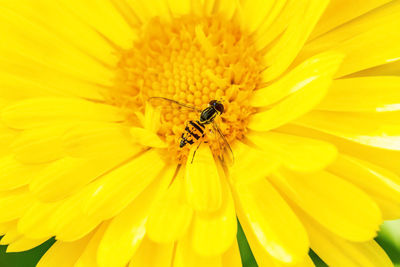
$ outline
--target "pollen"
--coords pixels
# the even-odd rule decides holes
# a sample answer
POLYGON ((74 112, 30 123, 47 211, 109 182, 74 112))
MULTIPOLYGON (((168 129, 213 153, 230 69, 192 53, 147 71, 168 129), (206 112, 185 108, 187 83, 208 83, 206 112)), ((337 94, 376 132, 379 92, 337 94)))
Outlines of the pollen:
MULTIPOLYGON (((261 79, 260 75, 261 69, 260 54, 253 44, 251 36, 242 31, 238 25, 219 17, 200 18, 193 16, 187 16, 174 19, 168 22, 155 18, 140 30, 138 37, 131 49, 121 52, 114 87, 111 91, 109 99, 113 104, 124 108, 133 123, 135 115, 138 111, 143 113, 146 102, 151 97, 162 97, 174 100, 195 107, 199 110, 203 110, 211 100, 221 100, 225 109, 223 114, 215 119, 229 143, 244 137, 249 115, 255 111, 249 106, 249 97, 259 84, 261 79)), ((161 127, 158 132, 159 136, 169 145, 166 154, 178 162, 185 160, 190 147, 179 148, 179 142, 187 121, 199 119, 199 112, 159 99, 152 99, 151 104, 161 109, 161 127)), ((202 141, 209 144, 215 155, 221 154, 221 150, 225 145, 217 133, 210 126, 206 131, 206 135, 202 141)))

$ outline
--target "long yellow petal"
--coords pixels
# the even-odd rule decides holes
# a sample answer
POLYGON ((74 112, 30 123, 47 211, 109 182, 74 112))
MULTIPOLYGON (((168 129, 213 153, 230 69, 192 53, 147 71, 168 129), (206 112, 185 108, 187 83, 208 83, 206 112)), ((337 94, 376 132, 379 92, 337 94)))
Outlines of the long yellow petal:
POLYGON ((392 0, 366 0, 359 4, 355 2, 351 2, 344 0, 332 0, 328 5, 325 11, 318 22, 314 30, 310 36, 311 40, 345 23, 354 19, 357 21, 360 20, 360 16, 391 1, 392 0))
POLYGON ((76 262, 74 266, 75 267, 96 267, 98 266, 97 261, 97 253, 99 244, 103 236, 105 231, 109 225, 108 222, 104 222, 98 227, 93 235, 87 245, 82 252, 81 256, 79 258, 76 262))
POLYGON ((0 95, 7 99, 20 99, 32 97, 56 96, 73 97, 80 97, 88 99, 103 100, 103 95, 105 88, 95 84, 72 77, 68 74, 56 70, 51 66, 47 66, 42 63, 32 59, 28 59, 18 54, 11 54, 4 58, 0 58, 0 67, 2 71, 0 75, 0 95))
POLYGON ((66 43, 73 44, 86 53, 103 62, 112 65, 114 64, 117 58, 112 52, 114 48, 93 29, 81 21, 76 19, 70 12, 65 12, 65 9, 56 2, 51 2, 39 0, 39 1, 32 2, 28 0, 24 0, 17 3, 14 1, 3 1, 1 5, 14 11, 28 19, 31 23, 35 23, 65 41, 66 43), (79 35, 79 39, 75 37, 79 35))
POLYGON ((149 216, 146 226, 148 238, 153 241, 160 243, 168 243, 173 242, 183 237, 187 230, 192 219, 193 210, 187 202, 185 192, 184 181, 184 177, 178 176, 162 198, 159 199, 151 210, 149 216))
POLYGON ((220 1, 216 1, 214 9, 216 14, 220 15, 226 19, 229 20, 233 17, 237 9, 238 4, 237 1, 225 0, 218 0, 220 1))
POLYGON ((350 75, 347 77, 352 77, 373 76, 395 76, 399 74, 400 72, 400 58, 395 58, 397 59, 391 60, 385 64, 370 68, 361 71, 350 75))
POLYGON ((279 174, 272 175, 271 179, 276 186, 289 198, 312 217, 331 231, 340 236, 349 240, 356 241, 366 241, 371 239, 376 236, 376 232, 382 222, 380 210, 367 194, 360 189, 346 181, 330 173, 323 171, 313 174, 302 175, 286 171, 279 174))
POLYGON ((49 32, 42 27, 22 16, 17 12, 12 11, 2 6, 0 9, 0 37, 1 35, 0 49, 3 57, 11 59, 13 55, 18 54, 58 71, 84 81, 88 81, 104 85, 110 85, 113 77, 113 71, 102 64, 95 60, 89 55, 81 51, 72 44, 61 39, 54 34, 49 32), (8 30, 12 27, 12 31, 8 30))
POLYGON ((378 147, 366 146, 361 144, 319 131, 310 128, 298 126, 299 125, 290 124, 280 128, 279 129, 280 132, 296 135, 304 136, 304 137, 317 139, 332 143, 337 147, 340 152, 364 160, 391 171, 400 176, 400 166, 398 163, 398 159, 400 156, 400 151, 396 150, 392 150, 377 148, 378 147))
POLYGON ((44 166, 42 165, 28 165, 22 164, 15 159, 13 155, 10 155, 0 158, 0 169, 2 170, 0 174, 0 186, 1 190, 11 190, 26 185, 31 181, 33 177, 37 175, 44 166))
POLYGON ((380 112, 389 111, 400 110, 400 77, 392 76, 377 76, 375 77, 363 77, 344 79, 335 80, 329 90, 327 95, 316 108, 320 110, 337 111, 364 112, 371 112, 376 111, 380 112))
MULTIPOLYGON (((153 182, 145 191, 110 222, 110 224, 101 240, 97 254, 97 260, 100 267, 117 266, 126 266, 138 248, 146 232, 146 223, 149 211, 149 210, 156 200, 159 199, 166 190, 172 178, 172 173, 168 172, 167 174, 153 182)), ((170 170, 175 171, 172 168, 170 170)))
POLYGON ((350 242, 335 235, 325 229, 309 218, 302 215, 302 220, 307 229, 310 239, 312 249, 330 266, 345 266, 354 267, 358 266, 373 267, 388 267, 393 266, 389 258, 381 247, 373 240, 369 240, 366 242, 358 243, 350 242))
POLYGON ((325 95, 332 81, 332 77, 341 63, 343 58, 341 54, 333 53, 326 54, 332 59, 326 62, 325 74, 315 77, 315 79, 306 81, 306 85, 300 90, 283 100, 266 111, 262 111, 251 116, 248 128, 258 131, 267 131, 283 125, 293 120, 310 111, 325 95))
POLYGON ((32 205, 24 214, 18 221, 18 231, 22 233, 26 236, 33 239, 49 238, 55 235, 55 231, 50 225, 49 218, 56 210, 59 207, 60 203, 43 203, 35 201, 32 205))
POLYGON ((84 190, 83 190, 59 202, 52 202, 58 204, 53 212, 47 217, 45 226, 52 234, 56 236, 56 239, 65 242, 72 242, 82 238, 94 230, 101 222, 101 218, 93 216, 89 216, 85 213, 82 210, 85 198, 84 190))
POLYGON ((290 22, 287 29, 279 40, 275 43, 273 47, 268 50, 265 55, 264 62, 268 68, 263 73, 263 81, 266 82, 270 81, 278 77, 287 69, 303 46, 309 35, 329 2, 325 0, 310 0, 305 2, 295 14, 295 18, 290 22))
POLYGON ((149 22, 152 18, 157 17, 159 17, 163 19, 163 20, 170 19, 170 14, 166 0, 158 1, 135 0, 126 0, 126 1, 134 12, 136 16, 140 19, 141 23, 145 24, 149 22))
POLYGON ((4 191, 0 192, 0 222, 5 222, 13 220, 21 217, 32 204, 32 202, 34 199, 26 186, 8 191, 4 191))
POLYGON ((221 205, 222 201, 221 184, 219 175, 216 164, 211 151, 207 145, 204 144, 198 148, 197 152, 195 152, 197 147, 196 144, 192 147, 187 159, 186 168, 186 192, 189 202, 195 210, 202 211, 216 211, 221 205))
POLYGON ((308 249, 308 241, 306 232, 299 220, 294 213, 278 193, 267 180, 263 179, 245 185, 237 186, 235 190, 235 201, 237 213, 240 221, 249 224, 249 229, 255 237, 255 242, 257 242, 274 258, 279 261, 286 263, 294 263, 302 261, 307 255, 308 249))
POLYGON ((16 224, 13 224, 7 231, 0 241, 0 245, 6 245, 16 241, 17 240, 22 237, 22 234, 18 231, 17 226, 16 224))
POLYGON ((312 57, 306 60, 294 69, 275 82, 268 86, 254 91, 251 97, 251 105, 255 107, 263 107, 273 104, 287 96, 299 91, 307 89, 307 86, 311 86, 320 79, 332 78, 340 63, 342 55, 332 52, 325 52, 312 57))
POLYGON ((128 127, 123 126, 115 123, 93 122, 87 122, 83 123, 77 123, 66 132, 62 138, 63 140, 63 146, 67 154, 73 157, 84 158, 90 158, 120 153, 123 154, 133 154, 138 153, 141 149, 139 146, 135 145, 130 135, 128 127))
POLYGON ((108 219, 116 214, 124 208, 133 200, 155 179, 160 175, 165 164, 164 163, 156 151, 150 151, 143 154, 123 166, 109 173, 91 185, 87 192, 88 199, 86 204, 84 205, 83 210, 90 215, 97 214, 104 219, 108 219))
POLYGON ((118 154, 111 153, 109 156, 99 157, 91 159, 79 159, 68 157, 59 160, 49 165, 44 169, 35 175, 35 177, 30 184, 30 191, 34 194, 36 198, 44 202, 61 200, 77 191, 84 186, 117 166, 133 155, 124 153, 118 154))
POLYGON ((239 185, 243 183, 250 183, 256 180, 265 178, 269 174, 273 171, 277 169, 281 164, 281 160, 276 154, 275 156, 275 151, 268 151, 265 153, 254 148, 246 145, 240 142, 236 142, 233 147, 233 152, 235 157, 235 161, 234 165, 230 168, 229 172, 230 178, 235 183, 239 185))
POLYGON ((334 163, 328 167, 329 171, 339 176, 344 178, 359 187, 363 189, 370 194, 392 201, 400 205, 400 177, 396 174, 368 162, 346 155, 340 155, 334 163))
POLYGON ((56 124, 28 130, 24 131, 15 139, 11 145, 11 149, 12 149, 16 159, 21 162, 27 164, 36 164, 52 162, 64 156, 65 153, 62 142, 62 135, 72 126, 68 122, 63 124, 56 124))
POLYGON ((74 242, 65 242, 57 241, 45 254, 40 260, 36 267, 55 267, 53 266, 68 267, 73 266, 80 256, 87 245, 92 235, 87 236, 74 242))
POLYGON ((303 259, 296 263, 287 264, 280 261, 272 256, 258 240, 256 234, 251 230, 251 226, 249 222, 245 220, 241 220, 241 225, 245 233, 245 235, 258 266, 263 267, 283 267, 287 266, 300 267, 315 267, 312 261, 309 257, 305 255, 303 259))
POLYGON ((400 32, 397 30, 400 26, 400 22, 398 18, 400 14, 400 4, 397 0, 367 14, 361 18, 347 23, 320 37, 307 44, 302 51, 298 58, 299 61, 322 51, 331 50, 339 51, 346 54, 346 58, 334 77, 341 77, 362 70, 390 62, 399 58, 400 52, 400 47, 396 45, 400 40, 400 32))
POLYGON ((398 123, 400 116, 400 111, 377 113, 361 113, 339 112, 317 111, 313 111, 294 122, 299 125, 305 126, 347 139, 364 145, 387 149, 390 150, 400 150, 400 127, 398 123))
POLYGON ((273 13, 269 15, 261 26, 254 34, 254 43, 256 47, 260 50, 264 49, 280 35, 287 29, 288 25, 292 23, 292 20, 298 19, 298 17, 294 15, 304 8, 305 1, 291 0, 283 1, 277 0, 273 11, 278 13, 275 18, 273 13), (284 5, 280 11, 279 6, 283 4, 284 5))
POLYGON ((34 248, 45 242, 47 239, 48 238, 38 239, 33 239, 27 238, 23 236, 23 237, 18 238, 17 240, 8 245, 6 251, 7 253, 16 252, 20 252, 29 250, 34 248))
POLYGON ((217 256, 228 250, 236 238, 237 224, 234 205, 231 193, 227 183, 224 179, 222 182, 222 206, 218 211, 212 212, 198 212, 194 215, 191 235, 191 239, 193 250, 200 255, 205 256, 217 256))
POLYGON ((119 11, 115 7, 112 3, 112 1, 108 1, 101 3, 94 0, 91 0, 83 2, 78 0, 59 0, 63 7, 78 17, 78 18, 92 27, 108 40, 109 40, 116 45, 122 48, 131 48, 133 40, 136 38, 135 29, 130 26, 119 11))
POLYGON ((103 121, 107 122, 120 121, 124 119, 118 108, 111 106, 73 98, 48 98, 36 98, 19 101, 3 109, 1 115, 2 120, 8 127, 19 129, 28 129, 54 123, 58 121, 103 121))
POLYGON ((222 267, 222 262, 220 256, 210 257, 206 257, 198 255, 195 251, 191 248, 190 243, 187 238, 177 244, 175 254, 174 261, 172 267, 184 267, 188 266, 195 267, 205 267, 203 266, 212 267, 222 267))
POLYGON ((163 244, 154 242, 145 237, 141 243, 140 246, 132 258, 129 264, 129 267, 171 267, 171 264, 174 252, 174 243, 167 243, 163 244))
POLYGON ((171 11, 173 15, 178 16, 186 15, 190 13, 191 9, 191 1, 189 0, 166 0, 171 11))
POLYGON ((264 21, 268 16, 276 1, 253 0, 240 1, 240 5, 238 8, 238 12, 237 16, 239 21, 239 25, 243 28, 245 32, 253 33, 264 21))
POLYGON ((222 256, 222 266, 225 267, 241 267, 243 266, 242 263, 239 248, 237 241, 235 240, 231 246, 222 256))
POLYGON ((5 156, 10 154, 11 150, 10 145, 15 139, 17 135, 17 132, 7 127, 0 122, 0 156, 5 156))
POLYGON ((263 150, 270 154, 275 154, 285 166, 293 170, 301 172, 313 172, 324 169, 329 164, 336 158, 337 152, 336 148, 330 143, 314 139, 306 138, 293 135, 288 135, 280 133, 274 132, 261 133, 257 132, 251 132, 246 137, 252 142, 263 150))
POLYGON ((133 127, 129 130, 132 136, 133 142, 144 146, 159 148, 166 148, 167 144, 163 141, 160 138, 157 134, 147 129, 142 128, 138 127, 133 127))

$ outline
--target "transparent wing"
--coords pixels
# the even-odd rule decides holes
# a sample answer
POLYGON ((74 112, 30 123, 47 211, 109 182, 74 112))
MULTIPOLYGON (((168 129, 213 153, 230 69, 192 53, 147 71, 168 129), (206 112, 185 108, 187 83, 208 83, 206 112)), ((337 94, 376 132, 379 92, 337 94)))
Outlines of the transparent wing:
POLYGON ((196 111, 200 113, 202 110, 197 108, 197 107, 183 103, 177 101, 172 99, 161 97, 151 97, 147 100, 150 102, 152 101, 150 100, 156 99, 160 99, 171 102, 183 107, 196 111))
POLYGON ((218 125, 214 120, 212 124, 215 131, 218 132, 219 136, 223 139, 225 146, 225 148, 228 148, 230 153, 231 157, 228 163, 231 164, 235 163, 234 162, 234 156, 233 151, 231 147, 222 132, 218 125))

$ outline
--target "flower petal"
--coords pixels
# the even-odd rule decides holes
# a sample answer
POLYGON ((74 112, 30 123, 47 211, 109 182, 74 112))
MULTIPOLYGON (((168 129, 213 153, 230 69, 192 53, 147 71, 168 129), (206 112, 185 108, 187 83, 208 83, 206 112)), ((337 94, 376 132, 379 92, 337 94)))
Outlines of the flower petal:
POLYGON ((342 54, 329 53, 331 58, 327 63, 328 65, 325 69, 324 75, 317 76, 312 80, 308 80, 305 86, 300 90, 265 111, 262 111, 251 116, 248 128, 258 131, 267 131, 283 125, 310 111, 325 95, 332 81, 332 77, 341 63, 342 61, 342 54))
POLYGON ((84 186, 117 166, 133 155, 124 153, 119 154, 113 153, 108 156, 89 159, 81 159, 66 157, 49 165, 36 175, 32 182, 30 184, 30 191, 34 194, 36 198, 44 202, 61 200, 77 191, 84 186))
POLYGON ((197 147, 195 144, 189 153, 186 165, 186 192, 189 202, 195 210, 202 211, 215 211, 221 206, 222 202, 221 184, 219 175, 216 164, 211 151, 207 145, 200 146, 196 152, 197 147))
POLYGON ((325 52, 312 57, 306 60, 281 78, 275 82, 268 86, 254 91, 251 98, 251 105, 255 107, 262 107, 271 105, 277 102, 287 96, 302 90, 304 90, 313 83, 318 81, 319 79, 332 78, 339 65, 342 58, 342 55, 332 52, 325 52))
POLYGON ((88 198, 83 208, 84 212, 90 215, 98 215, 104 220, 112 217, 122 210, 124 208, 142 192, 153 180, 162 175, 165 164, 161 159, 157 152, 152 150, 144 153, 121 167, 108 173, 100 179, 93 183, 85 194, 88 198))
POLYGON ((130 135, 131 133, 133 139, 132 141, 141 145, 150 147, 163 148, 167 147, 167 144, 163 141, 160 138, 157 134, 147 129, 136 127, 131 127, 130 130, 130 135))
POLYGON ((119 47, 124 48, 129 48, 132 46, 132 42, 136 36, 133 28, 124 19, 122 15, 115 7, 111 1, 107 1, 103 3, 92 1, 83 2, 78 0, 60 0, 62 6, 75 15, 81 20, 89 25, 103 36, 110 41, 119 47))
POLYGON ((239 25, 243 27, 245 32, 253 33, 263 22, 268 16, 276 1, 253 0, 240 1, 240 5, 238 8, 238 12, 237 16, 239 21, 239 25))
POLYGON ((50 225, 49 218, 56 210, 61 204, 56 202, 50 203, 44 203, 36 201, 32 203, 32 204, 18 221, 18 231, 22 233, 26 236, 33 239, 49 238, 54 236, 54 229, 50 225))
POLYGON ((235 156, 235 161, 234 165, 230 168, 229 175, 233 182, 239 185, 243 183, 247 183, 252 182, 256 180, 265 178, 269 174, 280 166, 281 160, 275 155, 275 151, 272 152, 268 151, 265 153, 256 149, 246 145, 240 142, 236 142, 233 147, 233 151, 235 156))
POLYGON ((381 247, 373 240, 369 240, 366 242, 358 243, 350 242, 335 235, 325 229, 310 219, 302 216, 302 220, 307 229, 310 239, 312 249, 330 266, 347 266, 351 267, 362 266, 372 266, 386 267, 393 266, 389 258, 381 247))
POLYGON ((263 73, 263 82, 268 82, 280 76, 289 66, 293 61, 303 46, 309 35, 328 4, 328 1, 324 0, 311 0, 304 3, 297 11, 294 15, 294 19, 290 21, 287 29, 271 48, 266 53, 263 60, 268 68, 263 73))
POLYGON ((92 235, 89 235, 81 239, 73 242, 65 242, 57 241, 42 257, 36 267, 52 267, 56 266, 65 267, 73 266, 78 259, 90 240, 92 235))
POLYGON ((302 261, 307 255, 308 249, 308 241, 306 232, 299 220, 290 208, 278 193, 267 180, 263 179, 248 184, 237 186, 236 191, 234 196, 239 220, 243 225, 245 223, 249 225, 249 230, 255 235, 256 241, 274 258, 279 261, 286 263, 294 263, 302 261))
POLYGON ((299 119, 294 123, 315 129, 347 139, 364 145, 393 150, 400 150, 400 127, 398 123, 400 116, 400 111, 380 113, 355 113, 339 112, 317 111, 313 111, 299 119))
POLYGON ((19 129, 28 129, 54 123, 58 121, 83 121, 87 120, 96 121, 120 121, 124 118, 118 109, 112 106, 71 98, 53 98, 47 97, 45 98, 36 98, 19 101, 3 109, 1 116, 3 122, 9 127, 19 129))
POLYGON ((149 211, 155 200, 159 199, 166 190, 171 180, 174 169, 172 167, 169 172, 159 179, 155 180, 152 184, 119 214, 111 221, 101 240, 97 254, 97 261, 100 267, 115 266, 126 266, 126 265, 135 253, 144 237, 146 231, 145 227, 149 211))
POLYGON ((293 172, 284 171, 276 174, 271 177, 273 184, 297 205, 320 223, 331 231, 340 236, 349 240, 361 242, 369 240, 376 236, 376 233, 382 221, 380 211, 378 207, 367 194, 348 182, 334 175, 324 171, 312 174, 301 175, 293 172))
POLYGON ((400 40, 400 34, 398 30, 400 26, 400 22, 398 18, 400 15, 400 3, 395 0, 391 3, 373 11, 360 18, 345 24, 314 40, 306 45, 298 57, 297 61, 304 59, 322 51, 331 50, 339 51, 345 54, 346 58, 334 77, 341 77, 362 70, 387 63, 393 60, 397 60, 400 54, 400 47, 396 45, 400 40))
POLYGON ((336 175, 342 177, 371 194, 400 204, 400 180, 399 176, 391 172, 373 164, 356 158, 345 155, 340 155, 334 163, 328 167, 328 170, 336 175))
POLYGON ((139 152, 140 147, 133 144, 133 141, 128 128, 115 123, 93 122, 86 122, 84 123, 77 123, 66 132, 63 137, 63 146, 66 153, 74 157, 83 158, 90 158, 120 153, 123 154, 134 154, 139 152))
POLYGON ((76 262, 74 266, 75 267, 94 267, 98 266, 97 261, 97 252, 99 244, 109 224, 110 223, 106 222, 100 225, 95 231, 93 235, 87 245, 82 252, 81 256, 79 258, 76 262))
POLYGON ((1 191, 15 189, 28 184, 33 178, 35 176, 40 172, 40 170, 44 168, 44 165, 28 165, 22 164, 15 159, 14 155, 9 155, 4 157, 0 158, 0 169, 2 170, 0 174, 0 185, 1 191))
POLYGON ((378 76, 374 77, 361 77, 335 80, 329 90, 327 95, 316 108, 320 110, 337 111, 362 112, 371 112, 376 111, 380 112, 389 111, 400 110, 400 77, 392 76, 378 76))
POLYGON ((45 242, 47 239, 48 238, 37 239, 33 239, 27 238, 22 236, 15 241, 11 243, 7 246, 6 252, 8 253, 17 252, 21 252, 29 250, 34 248, 45 242))
POLYGON ((284 165, 290 169, 301 172, 313 172, 324 169, 329 164, 336 158, 337 152, 336 148, 330 143, 314 139, 306 138, 293 135, 289 135, 275 132, 259 133, 261 132, 251 132, 246 137, 253 143, 264 151, 270 154, 276 154, 282 163, 284 165))
POLYGON ((241 257, 238 244, 236 240, 232 243, 232 244, 230 248, 222 255, 222 266, 225 267, 240 267, 244 266, 242 264, 241 257))
POLYGON ((198 212, 194 215, 191 235, 191 239, 193 250, 200 255, 209 257, 212 256, 217 256, 228 250, 236 238, 237 228, 237 222, 233 200, 227 183, 224 179, 222 182, 222 205, 218 211, 212 212, 198 212))
POLYGON ((310 37, 311 40, 339 26, 344 24, 349 21, 353 20, 359 20, 362 15, 391 1, 392 0, 369 0, 363 1, 361 5, 356 3, 349 2, 345 0, 332 0, 329 4, 321 18, 315 28, 310 37))
POLYGON ((17 160, 26 164, 34 164, 47 163, 58 159, 64 156, 65 152, 62 143, 62 136, 71 126, 68 122, 63 124, 57 124, 23 131, 11 144, 11 148, 17 160))
POLYGON ((150 212, 146 227, 148 238, 153 241, 160 243, 168 243, 173 242, 181 238, 186 232, 191 222, 192 218, 193 210, 186 202, 186 198, 184 184, 184 178, 178 174, 173 183, 168 189, 163 197, 158 200, 150 212))
POLYGON ((203 266, 212 267, 221 267, 221 256, 209 257, 204 257, 199 255, 192 249, 188 240, 185 240, 178 243, 176 248, 174 260, 173 265, 175 267, 184 267, 188 266, 195 267, 205 267, 203 266))
POLYGON ((129 267, 171 267, 171 263, 173 258, 174 250, 174 243, 167 243, 163 244, 154 242, 145 237, 141 243, 140 246, 132 258, 130 262, 129 267))
POLYGON ((0 222, 5 222, 13 220, 19 218, 24 215, 24 214, 31 205, 31 204, 34 199, 26 186, 19 188, 13 190, 0 192, 0 222))
MULTIPOLYGON (((107 86, 112 84, 113 71, 102 64, 89 55, 85 53, 71 43, 61 39, 56 35, 48 31, 44 28, 17 13, 2 6, 0 14, 0 34, 2 37, 0 45, 0 49, 3 60, 2 68, 7 68, 5 62, 21 57, 26 58, 22 62, 30 61, 37 62, 38 66, 43 66, 51 69, 57 72, 68 74, 74 78, 84 81, 90 82, 107 86)), ((11 63, 11 67, 21 63, 11 63)))

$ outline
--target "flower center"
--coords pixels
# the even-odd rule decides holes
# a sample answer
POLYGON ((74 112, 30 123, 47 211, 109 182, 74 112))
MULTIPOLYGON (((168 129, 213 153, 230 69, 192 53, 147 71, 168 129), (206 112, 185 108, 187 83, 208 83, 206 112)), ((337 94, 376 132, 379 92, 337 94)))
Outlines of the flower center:
MULTIPOLYGON (((163 97, 196 107, 200 110, 205 109, 211 100, 220 100, 225 109, 223 114, 214 119, 229 143, 244 136, 249 115, 253 112, 248 100, 252 92, 260 82, 261 63, 259 53, 252 44, 251 37, 242 32, 238 26, 231 22, 218 17, 203 18, 190 16, 173 19, 170 23, 162 22, 157 18, 152 19, 140 32, 140 36, 131 49, 122 53, 118 68, 115 87, 111 95, 111 99, 114 104, 124 107, 131 114, 139 110, 143 111, 146 102, 151 97, 163 97)), ((191 120, 199 120, 200 113, 165 100, 152 99, 151 104, 161 108, 161 126, 158 135, 169 144, 168 153, 180 162, 186 158, 190 145, 180 148, 179 144, 181 136, 185 129, 185 123, 191 120)), ((211 126, 206 126, 206 135, 202 139, 210 145, 214 153, 220 153, 225 144, 211 126)))

